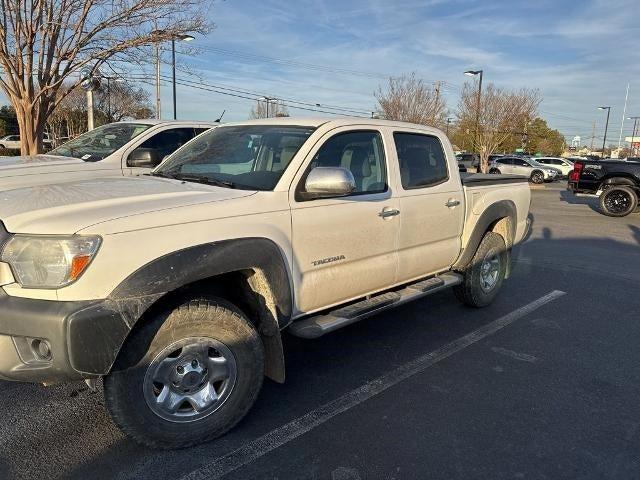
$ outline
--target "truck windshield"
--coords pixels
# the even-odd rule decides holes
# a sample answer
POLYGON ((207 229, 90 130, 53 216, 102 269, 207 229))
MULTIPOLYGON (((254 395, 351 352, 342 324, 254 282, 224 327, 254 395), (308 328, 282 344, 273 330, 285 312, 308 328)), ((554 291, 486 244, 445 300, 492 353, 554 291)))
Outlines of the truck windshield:
POLYGON ((152 125, 132 123, 113 123, 98 127, 71 140, 49 152, 49 154, 70 157, 75 157, 88 162, 94 162, 99 161, 110 155, 149 128, 152 125))
POLYGON ((156 175, 180 178, 186 181, 199 179, 223 186, 256 190, 272 190, 275 186, 293 157, 316 128, 311 127, 260 125, 245 125, 243 126, 222 126, 202 134, 166 159, 152 174, 156 175))

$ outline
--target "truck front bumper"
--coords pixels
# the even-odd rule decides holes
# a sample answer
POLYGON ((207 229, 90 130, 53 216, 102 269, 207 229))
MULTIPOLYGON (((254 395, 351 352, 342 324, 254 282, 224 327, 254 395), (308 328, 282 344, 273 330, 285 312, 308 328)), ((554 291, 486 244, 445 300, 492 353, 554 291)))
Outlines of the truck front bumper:
POLYGON ((9 296, 0 287, 0 379, 5 380, 42 383, 55 383, 96 377, 108 373, 116 357, 123 340, 130 329, 111 301, 106 300, 65 302, 33 299, 9 296))

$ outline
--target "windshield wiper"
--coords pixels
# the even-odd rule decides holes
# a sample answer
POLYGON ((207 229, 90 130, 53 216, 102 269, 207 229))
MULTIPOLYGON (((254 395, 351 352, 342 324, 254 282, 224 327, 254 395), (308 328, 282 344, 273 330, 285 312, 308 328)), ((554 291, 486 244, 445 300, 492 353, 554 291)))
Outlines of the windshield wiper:
POLYGON ((173 179, 177 178, 174 175, 165 173, 163 172, 153 172, 153 171, 149 173, 144 173, 143 175, 153 176, 165 178, 173 179))
POLYGON ((220 180, 205 176, 191 175, 176 174, 169 178, 172 178, 183 181, 200 183, 228 188, 236 188, 236 186, 233 182, 220 180))

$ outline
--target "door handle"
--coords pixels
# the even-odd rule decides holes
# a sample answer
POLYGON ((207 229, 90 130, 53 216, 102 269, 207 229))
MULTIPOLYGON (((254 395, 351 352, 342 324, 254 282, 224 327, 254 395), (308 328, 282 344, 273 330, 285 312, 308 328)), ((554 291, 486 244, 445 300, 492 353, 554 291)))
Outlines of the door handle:
POLYGON ((377 214, 382 218, 386 218, 396 216, 400 214, 400 211, 396 209, 386 209, 386 208, 377 214))
POLYGON ((455 199, 449 199, 445 204, 446 207, 452 208, 457 206, 460 205, 461 202, 459 200, 455 199))

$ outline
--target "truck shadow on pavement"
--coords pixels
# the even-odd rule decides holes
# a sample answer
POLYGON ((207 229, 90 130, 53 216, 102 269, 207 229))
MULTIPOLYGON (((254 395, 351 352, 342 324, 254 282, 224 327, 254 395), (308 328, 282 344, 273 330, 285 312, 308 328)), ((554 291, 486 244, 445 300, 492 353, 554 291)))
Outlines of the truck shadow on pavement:
POLYGON ((212 443, 180 451, 153 451, 140 446, 124 436, 111 422, 105 409, 101 391, 93 394, 80 383, 48 387, 0 381, 0 479, 41 478, 175 479, 209 462, 393 369, 442 346, 556 289, 571 290, 577 284, 593 288, 592 293, 597 296, 599 282, 619 283, 624 288, 630 288, 629 282, 640 286, 640 227, 630 225, 629 241, 619 241, 607 238, 554 238, 550 229, 515 248, 513 275, 493 305, 484 309, 470 309, 456 302, 452 292, 446 291, 383 313, 315 340, 304 340, 284 334, 287 369, 287 384, 279 385, 267 380, 256 404, 245 419, 232 431, 212 443))
POLYGON ((599 199, 594 197, 580 197, 566 190, 562 190, 560 193, 560 200, 573 205, 587 205, 593 211, 597 213, 601 214, 599 203, 599 199))

